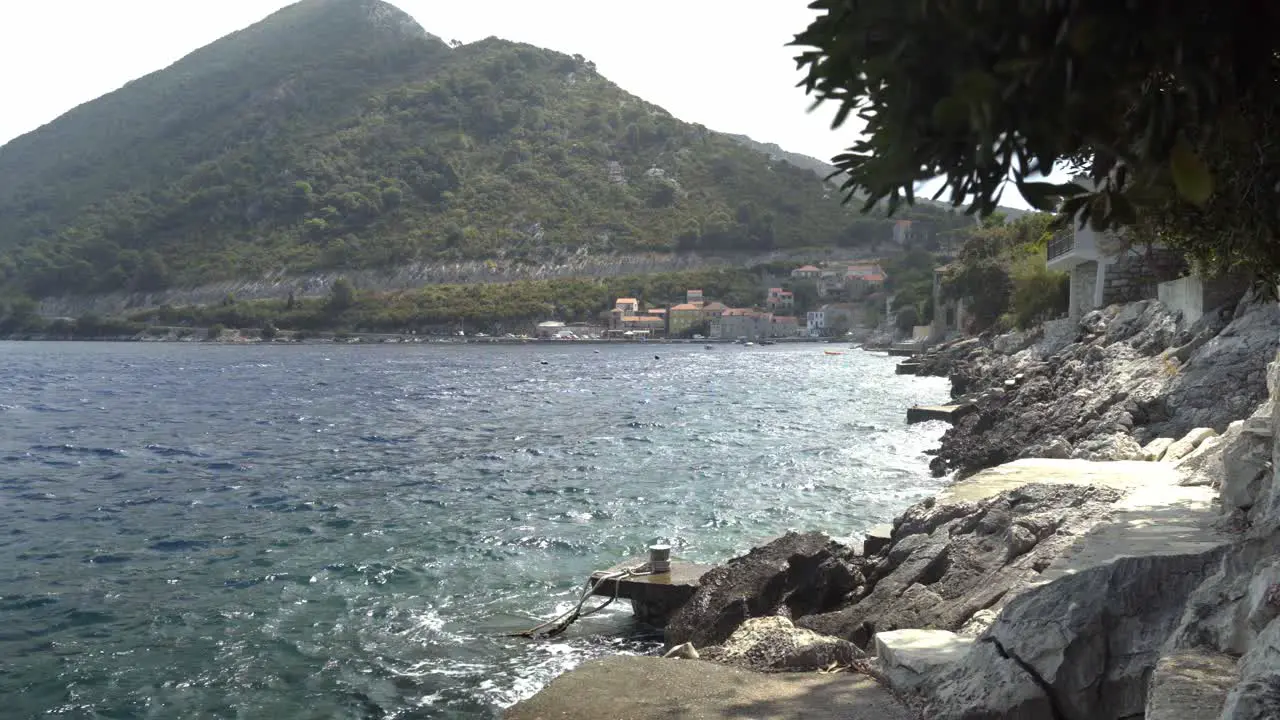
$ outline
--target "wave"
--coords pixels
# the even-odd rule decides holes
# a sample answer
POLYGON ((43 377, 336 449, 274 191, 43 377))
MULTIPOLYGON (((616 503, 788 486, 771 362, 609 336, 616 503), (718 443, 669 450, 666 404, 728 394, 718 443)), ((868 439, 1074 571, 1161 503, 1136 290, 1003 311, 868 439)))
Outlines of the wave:
POLYGON ((33 452, 56 452, 71 455, 92 455, 102 457, 126 457, 127 453, 123 450, 113 448, 87 447, 68 444, 60 445, 37 445, 30 447, 33 452))

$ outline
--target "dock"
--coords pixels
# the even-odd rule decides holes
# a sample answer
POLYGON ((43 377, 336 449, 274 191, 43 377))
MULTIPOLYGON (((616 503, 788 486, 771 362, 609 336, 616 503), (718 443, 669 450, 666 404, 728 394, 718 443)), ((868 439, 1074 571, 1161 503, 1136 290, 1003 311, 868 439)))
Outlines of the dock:
MULTIPOLYGON (((613 597, 616 593, 618 598, 630 600, 636 620, 657 627, 663 627, 670 616, 690 599, 699 586, 700 580, 713 566, 672 559, 669 573, 631 576, 619 581, 607 580, 596 587, 595 596, 613 597)), ((605 575, 644 564, 649 558, 641 557, 627 560, 605 570, 595 572, 590 576, 593 583, 605 575)))
POLYGON ((960 403, 956 404, 927 406, 915 406, 907 409, 907 424, 913 424, 933 420, 941 420, 952 423, 976 409, 972 403, 960 403))
POLYGON ((905 360, 897 364, 895 368, 895 374, 902 375, 917 375, 921 366, 920 362, 912 360, 905 360))

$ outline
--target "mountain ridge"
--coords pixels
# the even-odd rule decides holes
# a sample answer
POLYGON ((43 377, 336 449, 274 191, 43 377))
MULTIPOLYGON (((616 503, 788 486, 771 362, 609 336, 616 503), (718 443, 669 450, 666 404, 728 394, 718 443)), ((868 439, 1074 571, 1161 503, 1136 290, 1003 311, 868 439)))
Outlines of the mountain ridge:
MULTIPOLYGON (((233 278, 434 261, 547 262, 581 253, 766 251, 810 245, 862 247, 888 239, 892 220, 854 213, 810 171, 754 152, 728 137, 680 120, 607 81, 587 59, 493 38, 452 48, 382 0, 304 0, 213 43, 0 147, 0 286, 42 297, 71 293, 151 290, 233 278)), ((943 232, 968 223, 951 213, 915 208, 925 232, 943 232)))

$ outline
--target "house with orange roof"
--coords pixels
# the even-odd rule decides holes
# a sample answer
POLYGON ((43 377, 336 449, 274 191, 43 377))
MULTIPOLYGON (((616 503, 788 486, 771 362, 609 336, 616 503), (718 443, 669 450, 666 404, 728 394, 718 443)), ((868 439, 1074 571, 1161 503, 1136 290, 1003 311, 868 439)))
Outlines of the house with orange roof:
POLYGON ((616 322, 604 334, 610 337, 622 337, 626 338, 645 337, 651 337, 663 335, 665 331, 665 319, 659 315, 651 315, 646 313, 637 315, 619 315, 616 322))
POLYGON ((794 308, 794 294, 779 287, 774 288, 769 288, 766 299, 766 306, 770 311, 779 312, 791 312, 794 308))
POLYGON ((808 279, 815 280, 819 278, 821 274, 821 269, 813 265, 805 265, 791 271, 791 277, 797 279, 808 279))
POLYGON ((671 307, 668 312, 669 327, 668 331, 670 336, 677 337, 693 332, 694 328, 702 324, 703 320, 703 315, 701 311, 701 306, 686 302, 671 307))
POLYGON ((619 331, 624 330, 624 318, 640 315, 638 299, 627 297, 616 298, 614 306, 609 312, 609 330, 614 331, 619 331))

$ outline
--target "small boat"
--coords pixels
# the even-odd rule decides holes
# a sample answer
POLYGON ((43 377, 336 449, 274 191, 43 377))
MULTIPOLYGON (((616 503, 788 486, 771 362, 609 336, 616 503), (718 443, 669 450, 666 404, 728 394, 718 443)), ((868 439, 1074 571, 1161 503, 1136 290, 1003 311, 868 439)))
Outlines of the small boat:
POLYGON ((749 347, 754 346, 755 343, 749 341, 744 343, 744 346, 749 347))
POLYGON ((824 355, 834 355, 836 356, 844 354, 844 351, 824 350, 824 355))

